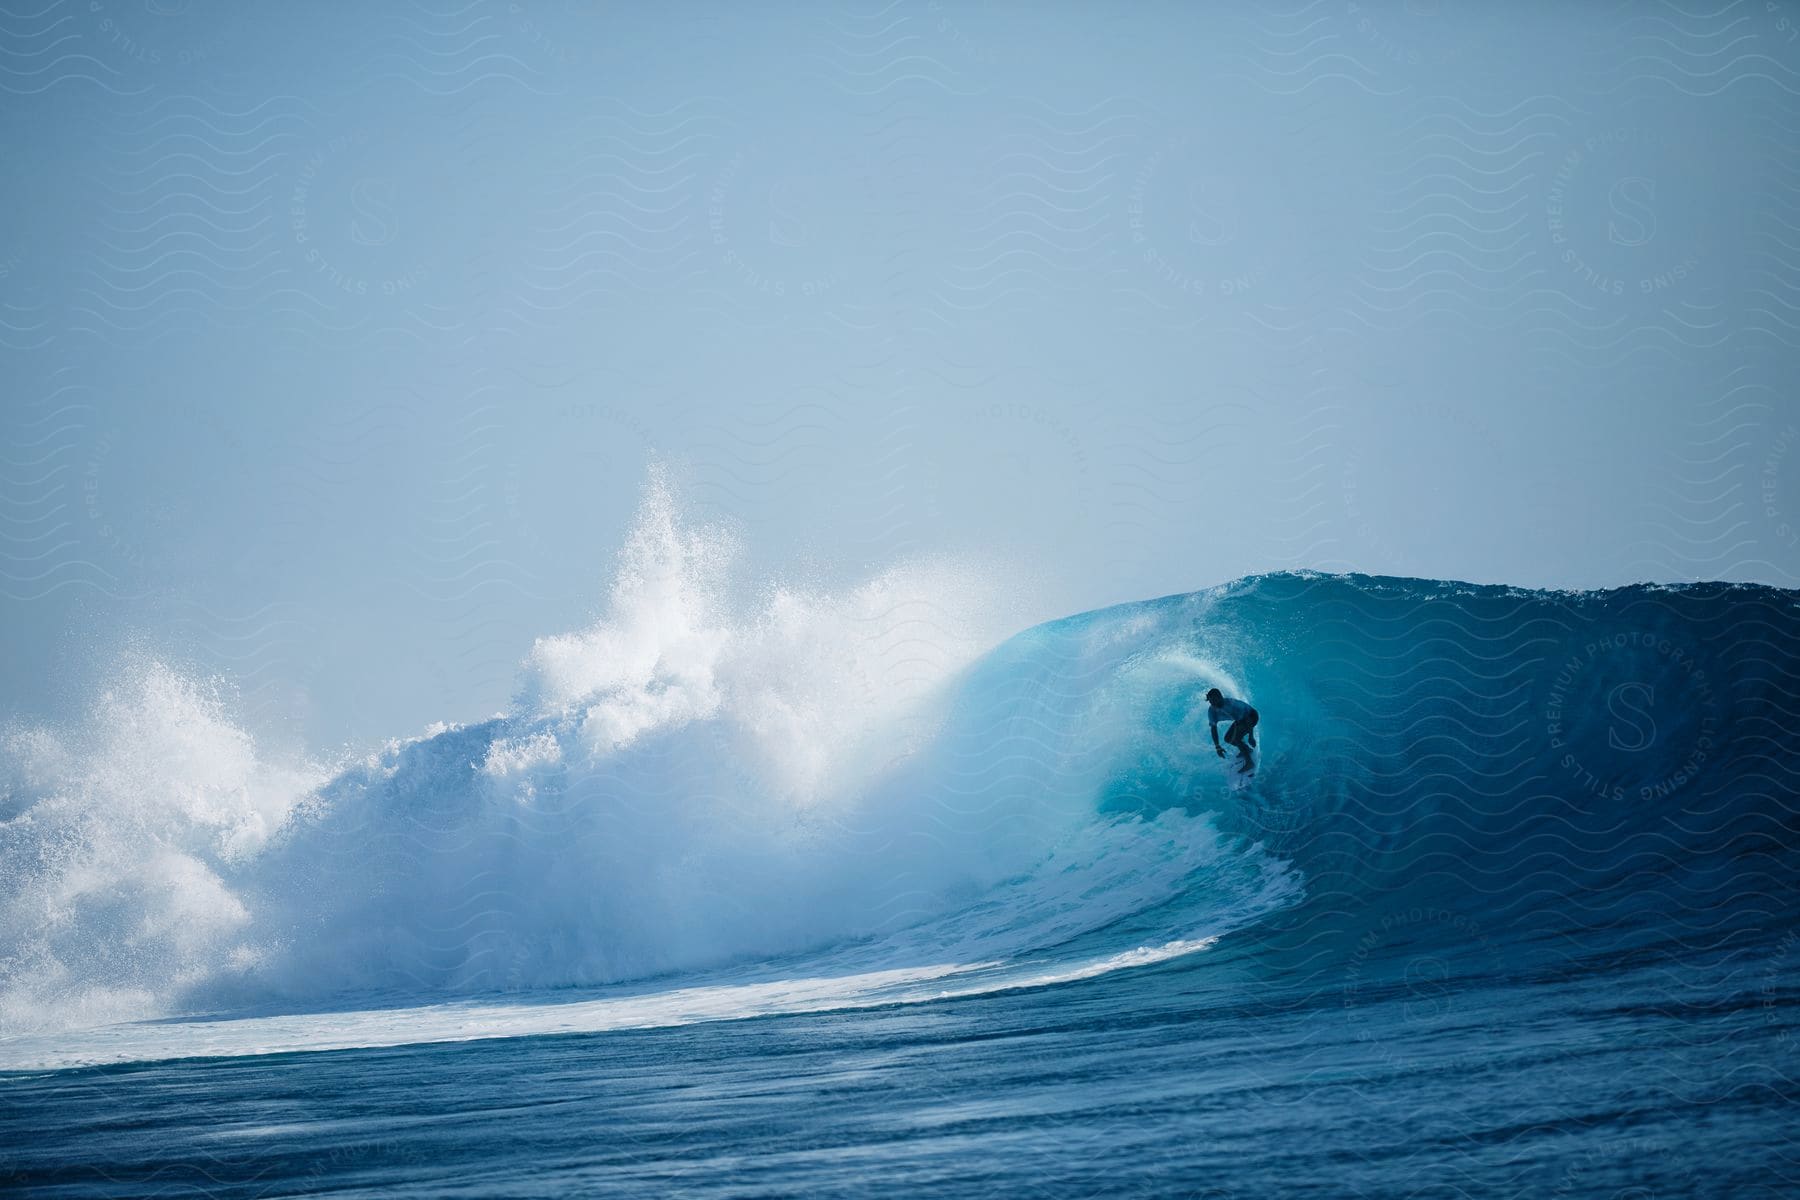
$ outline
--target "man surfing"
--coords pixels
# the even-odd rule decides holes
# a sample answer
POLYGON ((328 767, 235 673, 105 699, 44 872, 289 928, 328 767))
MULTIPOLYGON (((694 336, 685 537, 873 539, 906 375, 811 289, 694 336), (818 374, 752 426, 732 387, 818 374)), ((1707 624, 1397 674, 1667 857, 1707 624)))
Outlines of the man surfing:
POLYGON ((1217 727, 1222 720, 1230 722, 1224 737, 1224 743, 1235 747, 1242 757, 1241 771, 1249 771, 1255 765, 1250 751, 1256 746, 1254 731, 1260 717, 1256 709, 1240 699, 1226 697, 1215 686, 1207 691, 1209 729, 1216 751, 1222 759, 1225 755, 1217 727))

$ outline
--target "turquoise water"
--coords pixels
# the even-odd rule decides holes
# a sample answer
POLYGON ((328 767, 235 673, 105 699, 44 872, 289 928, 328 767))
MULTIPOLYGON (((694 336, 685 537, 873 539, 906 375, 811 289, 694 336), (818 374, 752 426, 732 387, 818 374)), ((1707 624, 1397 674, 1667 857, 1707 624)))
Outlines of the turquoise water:
MULTIPOLYGON (((528 695, 513 714, 404 743, 316 785, 255 851, 206 860, 215 883, 246 915, 206 946, 121 937, 98 899, 59 941, 12 940, 10 993, 100 1004, 81 979, 130 979, 158 1005, 135 1020, 12 1029, 0 1046, 0 1134, 9 1188, 28 1195, 1045 1194, 1476 1196, 1777 1196, 1795 1191, 1800 973, 1800 752, 1794 748, 1800 597, 1770 588, 1712 585, 1551 594, 1415 580, 1279 575, 1069 618, 1016 636, 919 691, 924 707, 828 753, 756 759, 740 736, 770 709, 681 699, 683 676, 637 691, 582 685, 577 705, 528 695), (1230 792, 1193 705, 1214 682, 1258 705, 1265 759, 1252 787, 1230 792)), ((9 863, 48 861, 50 790, 5 825, 9 863)))

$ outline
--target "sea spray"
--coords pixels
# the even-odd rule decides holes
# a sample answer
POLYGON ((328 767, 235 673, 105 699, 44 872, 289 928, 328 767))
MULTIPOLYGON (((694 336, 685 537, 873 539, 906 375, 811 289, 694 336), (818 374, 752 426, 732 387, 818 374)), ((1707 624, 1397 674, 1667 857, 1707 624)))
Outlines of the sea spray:
POLYGON ((201 979, 251 968, 266 954, 240 890, 244 873, 326 774, 311 763, 267 761, 249 735, 231 723, 222 689, 188 680, 156 661, 131 660, 78 727, 61 732, 14 727, 4 737, 5 782, 0 825, 0 1031, 92 1024, 159 1013, 173 993, 201 979))
MULTIPOLYGON (((354 988, 488 989, 604 981, 799 947, 904 919, 935 886, 928 873, 906 880, 904 902, 842 907, 831 896, 858 888, 845 843, 867 839, 865 792, 929 738, 944 683, 998 637, 994 601, 977 573, 945 560, 900 564, 848 590, 770 583, 741 594, 736 543, 722 530, 684 524, 666 478, 655 471, 600 612, 589 627, 533 645, 512 712, 476 726, 442 726, 338 767, 263 761, 252 738, 232 723, 225 689, 152 662, 127 662, 82 729, 13 728, 6 737, 6 790, 0 796, 0 1031, 81 1025, 282 996, 317 996, 354 988)), ((907 856, 874 853, 904 874, 907 856)))

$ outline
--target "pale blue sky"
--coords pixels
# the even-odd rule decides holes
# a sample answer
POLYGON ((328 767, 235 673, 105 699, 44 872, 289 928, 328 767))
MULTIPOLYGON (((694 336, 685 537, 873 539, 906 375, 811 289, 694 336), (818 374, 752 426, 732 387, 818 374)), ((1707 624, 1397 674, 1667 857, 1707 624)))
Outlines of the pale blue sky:
POLYGON ((1095 5, 906 0, 795 5, 275 4, 67 0, 0 13, 0 124, 8 154, 0 253, 0 353, 6 360, 0 562, 5 711, 50 716, 83 705, 123 652, 147 652, 239 679, 248 724, 315 745, 379 738, 500 707, 533 636, 574 626, 593 610, 652 458, 666 459, 695 514, 739 527, 751 576, 841 584, 908 555, 971 554, 1030 584, 1018 611, 1038 618, 1302 566, 1573 588, 1711 576, 1800 583, 1800 354, 1800 44, 1795 6, 1393 4, 1095 5))

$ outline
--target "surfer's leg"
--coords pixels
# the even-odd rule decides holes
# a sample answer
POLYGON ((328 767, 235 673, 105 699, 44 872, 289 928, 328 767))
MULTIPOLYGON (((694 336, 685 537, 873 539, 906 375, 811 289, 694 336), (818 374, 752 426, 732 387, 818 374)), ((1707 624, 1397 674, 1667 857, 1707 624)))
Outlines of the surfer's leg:
POLYGON ((1240 754, 1243 765, 1247 768, 1251 764, 1252 760, 1249 747, 1245 743, 1246 737, 1250 730, 1251 726, 1245 719, 1240 719, 1233 722, 1225 736, 1225 741, 1235 747, 1240 754))

